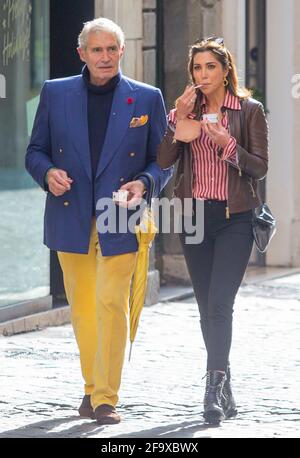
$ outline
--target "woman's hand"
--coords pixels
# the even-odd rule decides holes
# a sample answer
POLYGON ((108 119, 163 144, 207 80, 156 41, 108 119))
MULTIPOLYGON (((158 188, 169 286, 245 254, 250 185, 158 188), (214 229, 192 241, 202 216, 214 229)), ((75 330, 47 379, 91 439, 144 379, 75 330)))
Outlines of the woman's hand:
POLYGON ((189 114, 191 114, 193 110, 197 96, 196 91, 196 89, 201 86, 197 86, 191 85, 193 86, 187 86, 183 94, 176 100, 177 116, 177 120, 179 121, 187 118, 189 114))
POLYGON ((174 135, 174 139, 177 140, 187 143, 189 143, 196 139, 200 136, 201 130, 201 126, 200 122, 195 120, 189 119, 182 119, 184 120, 177 121, 176 128, 174 135))
POLYGON ((208 122, 207 120, 204 120, 200 122, 202 128, 212 141, 222 148, 224 149, 228 144, 230 140, 231 137, 228 132, 222 125, 221 121, 219 120, 217 124, 213 124, 208 122))

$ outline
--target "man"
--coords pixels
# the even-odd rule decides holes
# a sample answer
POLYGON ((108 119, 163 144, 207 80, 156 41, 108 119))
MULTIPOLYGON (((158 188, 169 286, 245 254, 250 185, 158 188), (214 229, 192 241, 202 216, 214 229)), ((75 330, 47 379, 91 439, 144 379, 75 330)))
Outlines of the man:
POLYGON ((119 26, 104 17, 86 23, 79 37, 78 53, 85 65, 81 75, 58 80, 46 81, 42 90, 40 101, 26 158, 26 169, 48 194, 46 199, 44 241, 51 250, 56 250, 63 271, 66 294, 71 307, 73 327, 80 353, 81 367, 85 385, 85 393, 79 411, 79 415, 95 418, 99 424, 111 424, 121 422, 115 407, 117 403, 126 343, 129 293, 138 247, 136 235, 128 230, 124 234, 120 231, 97 233, 96 219, 101 213, 99 203, 120 189, 128 191, 128 202, 121 205, 130 207, 140 201, 149 184, 147 173, 153 177, 155 185, 155 195, 159 194, 170 177, 171 171, 162 171, 156 163, 156 151, 166 129, 166 116, 161 94, 158 89, 127 78, 121 74, 120 63, 124 50, 124 35, 119 26))

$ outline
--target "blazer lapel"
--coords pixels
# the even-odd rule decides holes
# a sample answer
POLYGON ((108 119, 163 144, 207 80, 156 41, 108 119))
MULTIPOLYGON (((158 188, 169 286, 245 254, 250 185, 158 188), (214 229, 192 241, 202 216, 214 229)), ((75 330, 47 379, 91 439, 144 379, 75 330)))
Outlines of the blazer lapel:
POLYGON ((84 168, 90 180, 92 180, 92 176, 90 152, 89 141, 88 125, 87 102, 87 91, 81 76, 78 80, 78 84, 67 93, 66 98, 66 115, 68 127, 71 133, 71 139, 84 168))
POLYGON ((136 89, 132 88, 127 80, 122 77, 121 81, 115 90, 108 126, 96 174, 96 178, 101 174, 110 162, 117 151, 129 127, 134 112, 135 102, 136 104, 135 95, 136 89))

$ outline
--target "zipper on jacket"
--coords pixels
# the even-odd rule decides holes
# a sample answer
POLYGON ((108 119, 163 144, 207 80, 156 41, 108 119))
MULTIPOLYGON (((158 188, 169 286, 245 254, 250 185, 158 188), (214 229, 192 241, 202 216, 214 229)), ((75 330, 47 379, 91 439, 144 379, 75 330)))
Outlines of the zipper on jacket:
POLYGON ((254 198, 256 198, 256 194, 252 183, 252 177, 250 182, 249 182, 251 189, 253 197, 254 198))
POLYGON ((230 210, 228 206, 228 202, 227 200, 226 213, 226 218, 227 220, 230 219, 230 210))
POLYGON ((242 177, 242 172, 240 166, 239 167, 238 163, 237 161, 237 166, 239 173, 239 177, 242 177))
MULTIPOLYGON (((238 160, 238 152, 236 152, 237 158, 236 165, 238 169, 239 173, 239 177, 242 177, 242 171, 239 165, 238 160)), ((228 120, 228 132, 231 137, 231 129, 229 121, 229 117, 228 120)))
MULTIPOLYGON (((226 218, 227 220, 230 219, 230 210, 228 204, 229 191, 228 187, 229 181, 229 170, 228 161, 227 164, 227 199, 226 214, 226 218)), ((237 158, 236 165, 238 169, 239 173, 239 177, 242 177, 242 172, 238 162, 238 156, 237 158)), ((229 121, 229 117, 228 120, 228 132, 231 137, 231 127, 229 121)), ((237 151, 236 154, 237 155, 238 155, 237 151)))
POLYGON ((226 164, 227 168, 227 193, 226 206, 225 210, 226 220, 230 219, 230 211, 228 203, 229 193, 229 167, 228 163, 226 164))

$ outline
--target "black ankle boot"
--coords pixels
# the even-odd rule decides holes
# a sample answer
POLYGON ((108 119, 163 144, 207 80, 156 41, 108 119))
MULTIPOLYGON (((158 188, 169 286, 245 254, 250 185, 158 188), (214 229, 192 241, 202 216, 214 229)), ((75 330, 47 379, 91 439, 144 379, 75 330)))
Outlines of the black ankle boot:
POLYGON ((206 421, 211 424, 219 424, 224 418, 224 413, 222 405, 222 392, 226 376, 224 373, 214 370, 207 372, 206 388, 204 400, 204 411, 203 415, 206 421))
POLYGON ((236 416, 238 412, 236 407, 236 403, 232 392, 231 381, 231 376, 230 365, 228 364, 226 372, 226 379, 224 383, 222 394, 222 405, 224 412, 225 416, 228 418, 236 416))

